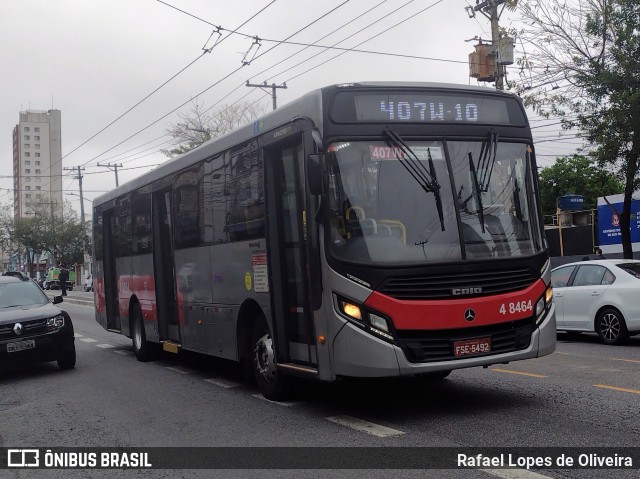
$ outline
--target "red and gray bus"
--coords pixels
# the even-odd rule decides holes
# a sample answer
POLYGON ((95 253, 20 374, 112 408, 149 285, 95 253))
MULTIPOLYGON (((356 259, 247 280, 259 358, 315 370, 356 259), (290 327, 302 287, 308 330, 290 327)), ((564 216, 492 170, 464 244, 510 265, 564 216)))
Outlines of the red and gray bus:
POLYGON ((96 319, 105 329, 131 337, 137 359, 145 361, 160 349, 176 353, 184 349, 243 363, 267 398, 280 399, 286 395, 293 376, 329 381, 344 377, 422 376, 433 379, 445 378, 452 370, 540 357, 554 352, 556 341, 555 309, 552 299, 549 256, 541 218, 535 156, 531 132, 522 102, 512 94, 483 88, 445 84, 376 82, 333 85, 313 91, 244 127, 177 157, 96 199, 93 207, 96 319))

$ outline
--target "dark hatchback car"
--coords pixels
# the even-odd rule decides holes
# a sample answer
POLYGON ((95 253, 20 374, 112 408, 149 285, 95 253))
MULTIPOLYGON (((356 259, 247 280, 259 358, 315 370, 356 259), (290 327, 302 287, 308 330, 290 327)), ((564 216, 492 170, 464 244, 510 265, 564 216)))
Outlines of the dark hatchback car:
POLYGON ((40 288, 31 280, 3 274, 0 278, 0 367, 7 364, 31 361, 56 361, 61 369, 69 369, 75 367, 76 357, 73 326, 69 315, 54 305, 62 302, 62 296, 54 297, 53 304, 40 288))

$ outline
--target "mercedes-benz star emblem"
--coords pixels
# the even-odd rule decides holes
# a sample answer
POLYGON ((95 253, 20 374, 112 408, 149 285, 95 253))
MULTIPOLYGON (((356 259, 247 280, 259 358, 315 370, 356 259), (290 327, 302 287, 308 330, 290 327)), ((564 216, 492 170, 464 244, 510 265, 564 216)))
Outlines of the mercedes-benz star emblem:
POLYGON ((472 309, 467 309, 464 313, 464 317, 466 321, 470 321, 469 322, 474 320, 476 315, 474 310, 472 309))
POLYGON ((21 335, 23 332, 24 328, 21 323, 16 323, 14 326, 13 330, 16 335, 21 335))

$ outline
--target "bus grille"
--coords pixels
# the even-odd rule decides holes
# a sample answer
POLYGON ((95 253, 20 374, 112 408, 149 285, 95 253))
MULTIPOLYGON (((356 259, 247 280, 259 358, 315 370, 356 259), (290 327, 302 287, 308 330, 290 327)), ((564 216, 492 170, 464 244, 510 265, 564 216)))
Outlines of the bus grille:
POLYGON ((405 353, 408 361, 412 363, 420 363, 458 359, 490 355, 515 351, 525 349, 529 346, 534 328, 533 319, 528 319, 493 325, 451 330, 413 331, 400 330, 396 332, 399 344, 405 353), (467 340, 478 338, 491 338, 491 352, 470 356, 454 357, 453 346, 455 341, 467 340))
POLYGON ((481 293, 464 295, 464 297, 481 296, 492 294, 499 294, 522 290, 535 282, 537 276, 533 270, 527 268, 506 270, 426 274, 413 276, 393 277, 389 278, 383 285, 379 292, 396 299, 408 300, 445 299, 462 297, 453 295, 453 289, 472 288, 481 288, 481 293))

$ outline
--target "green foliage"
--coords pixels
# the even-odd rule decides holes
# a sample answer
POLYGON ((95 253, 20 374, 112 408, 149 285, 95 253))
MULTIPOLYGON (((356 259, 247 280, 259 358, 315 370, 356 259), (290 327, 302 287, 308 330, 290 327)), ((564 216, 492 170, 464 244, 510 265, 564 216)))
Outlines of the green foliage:
POLYGON ((636 0, 568 0, 560 4, 554 0, 521 1, 518 5, 524 27, 520 34, 521 43, 529 45, 529 53, 518 62, 523 68, 523 75, 510 84, 523 96, 524 102, 542 115, 561 116, 564 128, 578 128, 590 145, 590 155, 600 167, 614 171, 621 180, 624 194, 623 209, 619 212, 623 249, 625 258, 632 257, 630 229, 631 197, 640 186, 640 2, 636 0))
POLYGON ((556 201, 557 197, 568 194, 576 194, 584 196, 584 209, 595 209, 597 205, 597 198, 601 196, 621 193, 624 185, 611 173, 597 167, 589 158, 578 155, 568 157, 558 158, 554 165, 545 168, 540 171, 539 178, 543 215, 551 215, 556 213, 556 201))
POLYGON ((32 206, 34 213, 31 217, 13 219, 5 208, 0 218, 0 244, 5 252, 26 255, 29 268, 44 253, 48 253, 55 264, 60 261, 70 265, 83 262, 82 233, 82 225, 77 214, 67 202, 62 211, 50 202, 43 202, 32 206))

